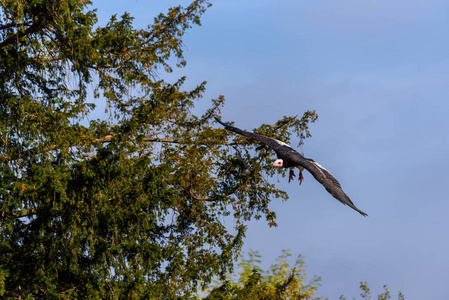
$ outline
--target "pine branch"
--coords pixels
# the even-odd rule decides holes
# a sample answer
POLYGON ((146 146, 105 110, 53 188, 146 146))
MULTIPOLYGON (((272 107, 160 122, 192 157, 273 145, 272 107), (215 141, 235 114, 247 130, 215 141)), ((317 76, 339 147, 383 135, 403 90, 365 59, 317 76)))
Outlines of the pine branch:
MULTIPOLYGON (((4 163, 31 156, 32 155, 36 155, 42 153, 48 152, 54 150, 59 149, 57 145, 52 145, 42 149, 36 148, 32 148, 24 151, 14 156, 3 154, 0 155, 0 162, 4 163)), ((140 141, 145 142, 168 143, 184 144, 188 142, 180 139, 156 138, 154 137, 145 137, 140 139, 132 138, 126 141, 133 142, 140 141)), ((98 143, 104 143, 111 142, 113 135, 108 135, 103 138, 98 138, 91 141, 93 143, 97 142, 98 143)), ((234 146, 240 143, 221 143, 218 145, 229 146, 234 146)), ((68 147, 78 146, 82 144, 80 142, 79 144, 71 145, 68 147)), ((212 145, 210 144, 203 144, 206 145, 212 145)))
POLYGON ((2 25, 0 26, 0 30, 9 29, 7 28, 16 27, 27 25, 29 25, 32 23, 30 22, 20 23, 12 22, 4 25, 2 25))
POLYGON ((37 21, 34 23, 25 30, 14 35, 13 35, 1 42, 0 43, 0 48, 2 48, 7 45, 16 41, 22 37, 30 34, 35 32, 36 31, 40 28, 41 24, 39 21, 37 21))
POLYGON ((33 208, 34 209, 25 209, 17 211, 13 211, 11 214, 14 218, 18 218, 25 217, 32 214, 36 214, 37 210, 33 208))

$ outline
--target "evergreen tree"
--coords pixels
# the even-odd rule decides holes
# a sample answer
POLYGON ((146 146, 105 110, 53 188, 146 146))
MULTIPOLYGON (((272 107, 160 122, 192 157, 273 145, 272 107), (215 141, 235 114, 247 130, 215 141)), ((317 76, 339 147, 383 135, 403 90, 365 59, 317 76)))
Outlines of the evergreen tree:
POLYGON ((291 256, 289 250, 283 250, 283 253, 269 269, 265 271, 259 266, 261 255, 256 251, 251 251, 247 253, 248 259, 241 258, 238 264, 238 276, 228 276, 227 279, 212 289, 206 290, 209 293, 205 299, 210 300, 218 299, 229 300, 246 299, 251 300, 262 299, 271 300, 294 299, 323 299, 313 297, 320 285, 320 278, 316 276, 307 281, 305 270, 305 265, 301 256, 298 257, 293 267, 291 268, 287 258, 291 256))
MULTIPOLYGON (((245 233, 245 223, 253 218, 265 217, 269 225, 275 225, 275 213, 268 208, 271 201, 288 197, 266 179, 276 171, 261 167, 268 164, 273 152, 251 140, 212 127, 214 114, 218 116, 225 100, 221 96, 211 101, 210 108, 201 115, 192 114, 192 108, 205 90, 205 81, 189 92, 183 89, 184 77, 171 84, 160 75, 173 69, 169 62, 174 60, 179 68, 185 65, 182 40, 185 30, 200 22, 200 17, 210 4, 205 0, 197 0, 184 7, 178 5, 159 15, 147 29, 134 29, 131 15, 112 16, 106 26, 99 26, 91 1, 75 0, 6 0, 0 3, 0 295, 5 298, 30 299, 63 299, 90 298, 125 299, 190 297, 201 283, 206 286, 213 276, 225 276, 239 252, 245 233), (94 101, 106 101, 110 118, 97 119, 93 116, 94 101), (224 218, 231 218, 233 227, 225 227, 224 218)), ((315 112, 306 112, 301 118, 285 117, 272 125, 262 125, 256 132, 288 141, 292 133, 304 138, 309 136, 307 124, 317 118, 315 112)))
MULTIPOLYGON (((251 251, 247 253, 247 259, 241 257, 238 266, 239 271, 237 275, 232 276, 228 275, 226 279, 203 291, 203 294, 208 294, 202 299, 209 300, 237 300, 241 299, 252 300, 258 300, 262 299, 269 300, 326 300, 329 298, 316 297, 320 284, 321 278, 315 276, 308 280, 306 275, 304 262, 301 256, 298 257, 293 267, 291 268, 287 258, 291 255, 289 250, 283 250, 282 254, 268 270, 264 270, 259 266, 261 262, 261 257, 257 251, 251 251)), ((361 299, 372 300, 367 282, 360 282, 361 295, 361 299)), ((391 293, 385 284, 383 293, 377 296, 377 300, 387 300, 391 299, 391 293)), ((397 300, 404 300, 405 298, 402 292, 398 292, 397 300)), ((342 294, 338 299, 347 300, 342 294)), ((200 293, 198 298, 202 298, 200 293)))

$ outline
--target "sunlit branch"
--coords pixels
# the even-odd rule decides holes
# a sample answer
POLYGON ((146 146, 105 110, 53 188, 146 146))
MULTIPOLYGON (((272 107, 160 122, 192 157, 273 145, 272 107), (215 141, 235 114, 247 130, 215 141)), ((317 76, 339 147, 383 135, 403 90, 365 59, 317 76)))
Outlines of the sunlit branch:
POLYGON ((32 33, 38 30, 41 25, 42 24, 38 21, 37 21, 29 27, 24 31, 13 35, 1 42, 0 43, 0 48, 3 48, 4 46, 16 41, 22 37, 32 33))
POLYGON ((18 218, 25 217, 32 214, 36 214, 37 210, 33 208, 34 209, 25 209, 17 211, 13 211, 11 214, 14 218, 18 218))
MULTIPOLYGON (((52 145, 42 149, 34 148, 26 150, 18 154, 19 155, 12 156, 5 154, 0 155, 0 162, 7 162, 23 158, 42 153, 48 152, 54 150, 59 149, 57 145, 52 145)), ((170 143, 183 144, 192 143, 181 139, 158 138, 152 137, 146 137, 142 138, 131 138, 126 141, 131 142, 147 142, 166 143, 170 143)), ((111 142, 114 136, 112 135, 108 135, 103 138, 93 139, 91 143, 104 143, 111 142)), ((212 145, 235 146, 241 143, 202 143, 202 145, 206 145, 208 146, 212 145)), ((82 145, 81 143, 73 145, 69 147, 82 145)))

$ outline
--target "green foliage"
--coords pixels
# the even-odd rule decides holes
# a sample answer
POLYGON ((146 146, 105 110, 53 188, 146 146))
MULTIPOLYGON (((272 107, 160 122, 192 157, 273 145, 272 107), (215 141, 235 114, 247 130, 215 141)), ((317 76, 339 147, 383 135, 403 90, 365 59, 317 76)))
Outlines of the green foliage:
MULTIPOLYGON (((266 179, 276 171, 261 168, 270 161, 272 152, 255 142, 212 127, 214 114, 218 116, 225 100, 221 96, 211 101, 210 108, 201 115, 193 115, 192 109, 205 90, 205 81, 190 91, 183 90, 184 77, 171 84, 160 78, 161 71, 172 71, 169 58, 174 57, 179 67, 185 65, 181 38, 192 24, 200 24, 200 17, 210 4, 205 0, 195 0, 185 7, 177 6, 160 15, 145 29, 134 29, 131 15, 112 16, 106 26, 99 26, 90 1, 69 0, 37 1, 3 0, 0 6, 0 295, 7 299, 138 299, 191 297, 201 281, 206 286, 214 276, 226 277, 242 245, 248 219, 265 217, 270 225, 276 226, 274 212, 269 209, 270 201, 288 197, 266 179), (93 119, 94 99, 107 102, 109 120, 93 119), (225 227, 223 218, 233 218, 234 227, 225 227)), ((302 139, 310 135, 307 125, 318 117, 314 112, 306 112, 302 118, 286 117, 272 125, 263 125, 255 131, 289 142, 292 132, 302 139)), ((255 273, 252 283, 261 280, 255 273)))
MULTIPOLYGON (((370 290, 368 286, 368 283, 366 281, 360 283, 360 288, 362 292, 360 295, 362 297, 361 299, 371 300, 372 298, 370 294, 370 290)), ((384 288, 384 292, 378 295, 377 298, 379 300, 386 300, 391 299, 390 291, 385 284, 383 287, 384 288)), ((402 292, 398 291, 398 300, 404 300, 405 298, 402 292)), ((338 299, 342 300, 346 299, 343 295, 338 299)))
POLYGON ((241 258, 238 266, 240 270, 238 278, 231 277, 213 289, 204 291, 209 294, 205 299, 224 299, 228 300, 235 299, 271 299, 275 300, 288 299, 322 299, 320 298, 313 298, 319 286, 320 278, 314 277, 306 283, 305 265, 300 255, 292 268, 286 259, 291 255, 288 250, 283 250, 282 254, 271 267, 267 271, 263 271, 260 267, 260 256, 257 251, 250 251, 248 254, 248 259, 241 258))
MULTIPOLYGON (((305 270, 305 265, 301 256, 298 257, 292 268, 287 260, 291 255, 289 250, 283 250, 281 256, 276 259, 276 263, 271 265, 269 269, 265 271, 259 266, 261 262, 261 255, 256 251, 249 251, 246 258, 240 257, 238 265, 239 273, 233 276, 228 275, 225 281, 220 281, 215 285, 203 290, 201 294, 208 294, 203 298, 198 293, 198 297, 207 300, 229 300, 246 299, 250 300, 269 299, 277 300, 310 299, 316 300, 321 299, 325 300, 329 298, 315 297, 320 285, 321 278, 315 276, 307 282, 307 276, 305 270)), ((362 299, 371 300, 370 291, 367 282, 361 282, 360 286, 362 299)), ((391 299, 390 292, 385 284, 383 293, 377 296, 377 300, 386 300, 391 299)), ((400 292, 398 294, 398 300, 404 300, 405 296, 400 292)), ((346 298, 342 295, 338 299, 345 300, 346 298)))

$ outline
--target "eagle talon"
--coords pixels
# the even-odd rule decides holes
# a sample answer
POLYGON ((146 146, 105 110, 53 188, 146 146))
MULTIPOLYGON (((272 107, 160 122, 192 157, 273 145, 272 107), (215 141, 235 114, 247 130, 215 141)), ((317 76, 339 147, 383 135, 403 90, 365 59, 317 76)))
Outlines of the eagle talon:
POLYGON ((301 185, 304 179, 303 174, 302 176, 302 172, 300 169, 299 175, 299 179, 298 177, 299 183, 301 185))
POLYGON ((294 176, 295 178, 296 176, 294 173, 293 168, 290 168, 289 177, 289 184, 292 179, 293 181, 294 176))

